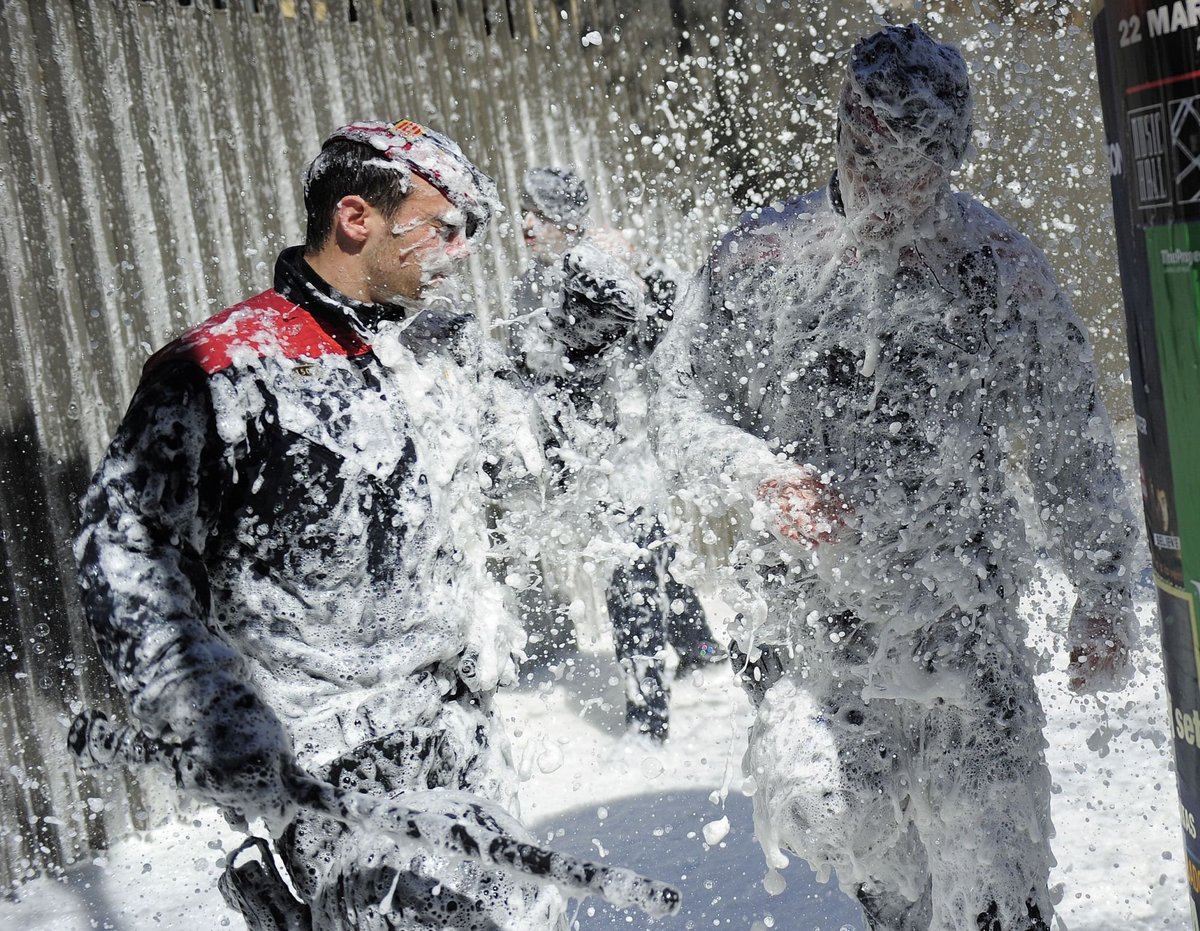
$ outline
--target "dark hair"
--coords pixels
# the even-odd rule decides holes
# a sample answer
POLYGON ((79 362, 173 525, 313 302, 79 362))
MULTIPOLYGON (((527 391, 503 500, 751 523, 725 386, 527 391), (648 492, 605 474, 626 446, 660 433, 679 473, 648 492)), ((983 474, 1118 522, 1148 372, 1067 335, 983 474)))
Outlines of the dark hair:
POLYGON ((355 141, 338 139, 326 144, 304 173, 304 199, 307 217, 306 250, 312 252, 324 247, 333 229, 333 216, 340 200, 349 195, 359 195, 387 218, 393 216, 411 188, 411 174, 400 165, 393 162, 394 167, 386 167, 384 155, 371 146, 355 141))

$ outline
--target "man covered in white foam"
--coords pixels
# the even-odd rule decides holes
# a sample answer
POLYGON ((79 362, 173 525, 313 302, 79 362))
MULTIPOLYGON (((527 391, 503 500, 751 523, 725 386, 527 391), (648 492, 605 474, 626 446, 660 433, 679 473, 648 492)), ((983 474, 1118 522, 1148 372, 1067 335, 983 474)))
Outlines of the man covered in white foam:
POLYGON ((646 434, 647 383, 646 360, 655 339, 666 327, 674 295, 663 269, 649 270, 645 279, 633 271, 628 243, 617 233, 606 237, 589 228, 587 183, 572 170, 538 166, 525 172, 523 196, 524 238, 534 261, 513 285, 508 380, 515 385, 548 457, 538 481, 508 496, 506 513, 499 523, 511 551, 542 555, 543 571, 521 592, 525 616, 550 615, 544 622, 561 643, 569 643, 575 633, 543 567, 551 561, 586 561, 606 583, 605 598, 617 659, 625 675, 626 723, 631 733, 662 743, 669 734, 669 682, 664 661, 668 643, 679 654, 678 672, 701 668, 720 657, 698 597, 670 573, 678 552, 664 525, 667 494, 646 434))
POLYGON ((515 883, 502 874, 357 832, 302 806, 291 776, 301 766, 339 787, 385 798, 444 792, 449 807, 492 811, 487 824, 517 834, 515 774, 491 702, 524 639, 487 575, 481 493, 479 337, 474 319, 433 302, 439 283, 462 262, 494 211, 495 187, 448 138, 411 121, 351 124, 332 134, 304 174, 307 242, 282 252, 273 286, 195 327, 150 358, 133 401, 84 499, 77 553, 85 611, 101 654, 145 737, 170 750, 178 785, 242 819, 266 818, 300 901, 277 878, 265 843, 266 866, 231 863, 221 887, 254 929, 470 928, 519 930, 561 928, 562 901, 553 889, 515 883))
POLYGON ((948 183, 968 147, 972 112, 966 65, 958 51, 913 26, 887 28, 854 46, 838 108, 837 169, 827 187, 747 218, 715 249, 660 355, 659 451, 703 510, 735 520, 734 562, 760 598, 743 598, 737 663, 759 708, 745 764, 754 781, 757 834, 775 869, 791 850, 859 896, 872 927, 889 931, 1045 931, 1051 922, 1049 777, 1043 757, 1042 716, 1017 601, 1035 562, 1011 487, 1016 469, 1026 472, 1041 521, 1078 594, 1068 628, 1073 687, 1119 687, 1135 635, 1127 563, 1133 532, 1085 332, 1040 252, 995 213, 948 183))

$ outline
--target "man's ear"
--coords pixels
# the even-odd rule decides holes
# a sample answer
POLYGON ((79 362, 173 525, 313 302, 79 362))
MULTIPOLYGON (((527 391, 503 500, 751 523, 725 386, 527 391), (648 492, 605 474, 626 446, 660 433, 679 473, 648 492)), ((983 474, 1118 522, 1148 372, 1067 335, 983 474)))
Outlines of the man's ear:
POLYGON ((359 195, 347 195, 338 202, 334 218, 334 231, 341 241, 362 244, 367 240, 370 230, 370 220, 374 212, 372 206, 359 195))

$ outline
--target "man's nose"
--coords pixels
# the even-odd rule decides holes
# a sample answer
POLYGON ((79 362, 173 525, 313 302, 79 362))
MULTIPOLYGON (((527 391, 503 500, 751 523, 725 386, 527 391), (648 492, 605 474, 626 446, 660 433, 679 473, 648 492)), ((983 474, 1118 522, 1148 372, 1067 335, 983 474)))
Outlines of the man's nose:
POLYGON ((451 258, 456 259, 464 258, 470 254, 471 248, 468 238, 462 232, 458 232, 446 245, 446 255, 451 258))

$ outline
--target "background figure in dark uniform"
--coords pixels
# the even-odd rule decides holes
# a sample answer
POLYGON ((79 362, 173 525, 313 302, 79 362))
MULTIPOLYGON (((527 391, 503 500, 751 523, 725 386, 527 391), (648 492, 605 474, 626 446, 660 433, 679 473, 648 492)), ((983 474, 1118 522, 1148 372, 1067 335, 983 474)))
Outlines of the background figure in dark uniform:
POLYGON ((464 799, 501 829, 529 838, 516 821, 516 777, 492 705, 495 688, 513 675, 511 656, 523 640, 488 575, 480 483, 478 330, 474 319, 438 305, 437 286, 460 263, 492 214, 495 188, 448 138, 412 122, 351 124, 332 134, 304 175, 308 241, 279 255, 273 287, 203 322, 151 357, 125 418, 85 497, 77 551, 85 612, 103 659, 128 702, 130 715, 147 737, 173 749, 178 784, 242 821, 265 817, 301 902, 276 880, 268 845, 256 839, 266 865, 231 862, 221 888, 254 928, 335 931, 466 928, 563 928, 562 902, 554 888, 523 885, 498 872, 355 831, 300 806, 291 788, 300 767, 342 787, 386 798, 417 796, 437 811, 462 809, 464 799))
MULTIPOLYGON (((658 515, 668 496, 645 436, 646 358, 660 334, 673 292, 661 270, 654 275, 656 304, 649 303, 647 282, 634 273, 629 262, 589 231, 587 187, 576 173, 562 168, 534 168, 526 173, 523 197, 525 240, 534 261, 513 286, 510 363, 537 411, 553 475, 543 505, 558 516, 557 525, 576 523, 582 531, 572 539, 596 552, 595 536, 585 526, 608 536, 610 550, 602 559, 613 571, 605 594, 617 657, 627 676, 627 720, 634 731, 662 741, 667 735, 667 685, 664 678, 664 654, 668 642, 678 651, 681 670, 695 669, 721 657, 696 594, 670 574, 676 551, 658 515)), ((560 533, 553 545, 560 548, 567 537, 560 533)))

